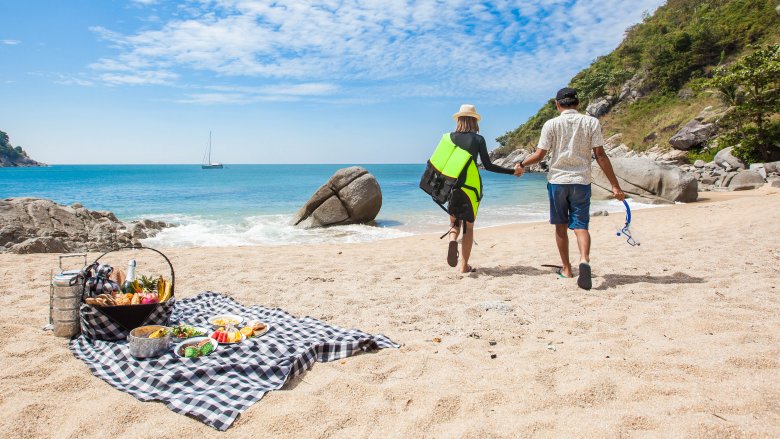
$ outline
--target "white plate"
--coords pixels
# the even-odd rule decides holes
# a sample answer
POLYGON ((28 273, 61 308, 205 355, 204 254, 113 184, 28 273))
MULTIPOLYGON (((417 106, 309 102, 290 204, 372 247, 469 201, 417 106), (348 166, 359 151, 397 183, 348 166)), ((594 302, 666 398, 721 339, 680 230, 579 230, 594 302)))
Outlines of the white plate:
MULTIPOLYGON (((197 337, 204 337, 208 336, 209 330, 205 328, 197 326, 184 324, 178 326, 189 326, 203 333, 205 335, 185 338, 182 338, 175 336, 171 333, 170 335, 172 340, 182 341, 183 340, 188 340, 197 337)), ((169 331, 173 329, 175 327, 169 327, 169 331)))
MULTIPOLYGON (((240 343, 246 339, 246 336, 243 334, 239 334, 241 335, 241 337, 238 341, 232 342, 219 342, 219 344, 225 345, 229 345, 236 344, 240 343)), ((209 334, 209 338, 210 337, 217 331, 214 331, 209 334)), ((216 341, 216 340, 212 338, 212 339, 216 341)))
MULTIPOLYGON (((187 339, 185 339, 174 346, 174 354, 180 358, 188 358, 179 352, 181 347, 186 344, 196 344, 201 342, 202 340, 209 339, 214 349, 208 356, 212 355, 218 349, 219 343, 215 340, 208 337, 194 337, 187 339)), ((204 358, 202 357, 195 357, 198 358, 204 358)))
POLYGON ((265 330, 259 333, 254 333, 251 338, 254 338, 259 337, 265 334, 269 331, 270 327, 271 326, 267 323, 263 322, 259 320, 252 320, 247 322, 245 326, 250 326, 250 327, 259 322, 263 323, 266 325, 265 330))
POLYGON ((216 315, 211 317, 208 321, 212 326, 218 326, 216 327, 224 326, 228 325, 221 325, 214 323, 215 320, 222 319, 230 319, 236 321, 233 326, 237 326, 243 322, 244 318, 238 315, 228 314, 224 314, 220 315, 216 315))

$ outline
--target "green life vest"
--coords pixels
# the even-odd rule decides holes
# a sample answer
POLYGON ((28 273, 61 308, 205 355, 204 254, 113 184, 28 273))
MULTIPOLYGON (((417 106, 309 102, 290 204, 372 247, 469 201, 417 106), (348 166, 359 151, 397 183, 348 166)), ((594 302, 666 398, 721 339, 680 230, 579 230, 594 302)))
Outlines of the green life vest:
POLYGON ((419 186, 427 193, 446 211, 458 219, 462 219, 469 222, 474 222, 482 196, 482 181, 474 159, 470 153, 453 142, 449 133, 445 133, 428 162, 419 186), (447 208, 443 207, 446 202, 447 208))

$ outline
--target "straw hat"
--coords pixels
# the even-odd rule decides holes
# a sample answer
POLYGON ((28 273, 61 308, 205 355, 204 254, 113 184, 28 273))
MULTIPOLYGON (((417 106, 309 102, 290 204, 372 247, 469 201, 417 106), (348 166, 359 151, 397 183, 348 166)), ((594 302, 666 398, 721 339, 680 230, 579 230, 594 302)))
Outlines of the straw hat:
POLYGON ((481 117, 476 111, 475 106, 470 104, 462 104, 459 111, 453 115, 453 119, 457 120, 459 117, 464 116, 473 117, 480 121, 481 117))

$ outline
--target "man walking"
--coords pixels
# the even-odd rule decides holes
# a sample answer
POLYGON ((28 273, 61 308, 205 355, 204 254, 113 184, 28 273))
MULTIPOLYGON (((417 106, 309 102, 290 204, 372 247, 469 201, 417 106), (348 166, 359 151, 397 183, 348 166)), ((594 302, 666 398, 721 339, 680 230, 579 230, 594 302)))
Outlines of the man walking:
POLYGON ((516 165, 516 169, 521 175, 525 167, 540 162, 549 152, 548 195, 550 206, 550 223, 555 225, 555 234, 556 242, 563 264, 560 274, 569 278, 573 277, 569 254, 568 228, 573 230, 576 236, 580 254, 579 273, 577 283, 579 287, 588 290, 592 287, 590 260, 589 255, 591 239, 588 230, 590 211, 591 185, 591 165, 592 153, 611 184, 614 197, 622 201, 625 197, 616 178, 610 161, 603 148, 604 140, 598 119, 577 112, 579 101, 576 90, 569 88, 563 88, 556 94, 555 105, 561 115, 546 122, 543 127, 537 150, 533 154, 516 165))

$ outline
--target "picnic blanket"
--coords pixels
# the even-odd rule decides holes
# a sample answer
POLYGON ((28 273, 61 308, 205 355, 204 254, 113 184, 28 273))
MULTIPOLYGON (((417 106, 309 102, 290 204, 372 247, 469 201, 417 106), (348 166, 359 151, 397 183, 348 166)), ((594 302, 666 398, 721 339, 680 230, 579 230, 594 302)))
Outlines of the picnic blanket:
POLYGON ((94 374, 115 388, 128 393, 142 401, 162 401, 174 412, 192 416, 222 432, 230 427, 240 413, 262 398, 266 392, 281 388, 288 380, 310 368, 315 361, 325 362, 344 358, 357 352, 399 346, 383 335, 371 335, 355 329, 348 330, 333 326, 309 317, 298 319, 280 309, 271 309, 260 306, 245 307, 229 297, 213 292, 206 292, 197 296, 178 300, 171 318, 172 324, 181 322, 209 329, 208 318, 217 314, 237 314, 250 319, 259 319, 269 325, 269 330, 265 335, 232 345, 220 345, 215 353, 198 359, 179 358, 171 351, 157 358, 139 360, 130 356, 126 341, 90 341, 82 336, 71 339, 69 346, 74 355, 86 363, 94 374))

